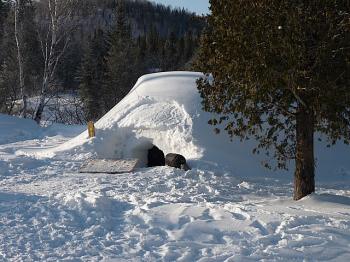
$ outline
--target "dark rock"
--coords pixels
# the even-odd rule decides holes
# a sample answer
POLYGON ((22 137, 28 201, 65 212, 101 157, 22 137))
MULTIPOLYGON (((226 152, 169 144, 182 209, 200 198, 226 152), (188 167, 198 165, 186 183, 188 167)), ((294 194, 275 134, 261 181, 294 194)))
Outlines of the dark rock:
POLYGON ((165 165, 165 159, 163 151, 158 148, 159 147, 153 146, 152 148, 148 150, 148 167, 163 166, 165 165))
POLYGON ((172 153, 168 154, 167 153, 165 160, 165 164, 168 166, 177 168, 185 170, 185 171, 190 170, 189 166, 187 164, 185 157, 179 154, 175 154, 172 153))

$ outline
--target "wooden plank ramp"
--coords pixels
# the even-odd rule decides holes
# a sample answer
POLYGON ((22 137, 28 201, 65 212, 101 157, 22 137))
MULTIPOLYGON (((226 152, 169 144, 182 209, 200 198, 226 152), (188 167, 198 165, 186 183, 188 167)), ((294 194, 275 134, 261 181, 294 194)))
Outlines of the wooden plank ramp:
POLYGON ((93 160, 89 160, 82 164, 81 169, 80 167, 79 173, 99 173, 116 174, 129 173, 134 171, 138 162, 138 159, 120 159, 116 160, 112 159, 91 159, 93 160))

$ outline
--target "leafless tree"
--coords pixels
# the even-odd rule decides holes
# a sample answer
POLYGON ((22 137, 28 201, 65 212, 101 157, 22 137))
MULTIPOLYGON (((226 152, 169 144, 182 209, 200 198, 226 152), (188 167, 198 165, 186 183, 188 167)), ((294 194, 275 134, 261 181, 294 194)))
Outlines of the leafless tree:
POLYGON ((27 116, 27 98, 24 73, 24 62, 23 51, 24 53, 23 47, 24 43, 23 42, 23 19, 22 15, 23 11, 23 4, 24 6, 23 0, 15 0, 14 5, 14 29, 16 43, 17 55, 18 68, 19 74, 20 94, 22 102, 22 103, 20 111, 22 117, 26 118, 27 116))
POLYGON ((63 95, 54 97, 56 98, 52 101, 51 101, 49 110, 51 114, 50 117, 52 121, 56 123, 60 123, 72 125, 79 124, 85 124, 87 121, 85 117, 83 108, 83 104, 80 98, 73 94, 67 96, 63 95))
POLYGON ((41 22, 39 26, 38 33, 44 64, 43 78, 40 93, 39 103, 35 113, 34 120, 39 124, 42 118, 42 116, 51 87, 55 86, 55 76, 59 62, 65 53, 69 45, 71 36, 76 27, 74 12, 76 9, 77 0, 44 0, 40 2, 41 13, 40 13, 43 17, 39 18, 41 22))

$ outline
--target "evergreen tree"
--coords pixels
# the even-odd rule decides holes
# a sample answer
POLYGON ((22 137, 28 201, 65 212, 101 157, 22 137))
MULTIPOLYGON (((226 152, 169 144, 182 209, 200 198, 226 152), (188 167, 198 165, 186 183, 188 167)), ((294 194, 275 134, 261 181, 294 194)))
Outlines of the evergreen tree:
POLYGON ((18 82, 18 78, 17 69, 18 71, 16 52, 14 46, 9 46, 9 47, 1 65, 0 70, 0 112, 10 114, 14 113, 15 108, 16 104, 16 99, 17 101, 19 95, 18 82))
POLYGON ((22 32, 23 49, 24 69, 25 81, 27 88, 27 95, 32 95, 36 93, 39 87, 40 83, 40 76, 43 69, 42 62, 42 58, 39 39, 38 40, 36 17, 36 9, 33 2, 31 0, 23 1, 25 6, 23 10, 23 19, 22 23, 23 27, 22 32))
POLYGON ((163 53, 163 65, 162 69, 165 71, 175 70, 177 67, 178 58, 177 53, 177 37, 175 33, 173 32, 171 32, 168 37, 165 43, 163 53))
POLYGON ((5 23, 9 9, 9 4, 7 1, 1 0, 0 1, 0 65, 1 65, 3 60, 4 54, 4 50, 3 46, 4 40, 4 31, 5 23))
POLYGON ((195 44, 196 40, 194 39, 193 38, 192 32, 191 31, 185 34, 184 55, 184 59, 187 61, 189 61, 192 57, 194 53, 195 48, 195 44))
POLYGON ((185 41, 184 37, 180 37, 177 42, 176 51, 177 55, 175 56, 177 57, 176 59, 178 66, 185 64, 187 61, 187 59, 185 57, 185 41))
POLYGON ((99 29, 96 32, 91 44, 92 52, 94 58, 94 62, 96 66, 96 79, 98 79, 99 85, 103 86, 102 85, 105 77, 107 68, 106 63, 106 56, 108 55, 109 45, 107 41, 107 37, 103 30, 99 29))
POLYGON ((96 78, 96 70, 94 62, 93 51, 89 46, 85 53, 83 61, 81 67, 79 77, 80 83, 79 88, 81 97, 84 104, 85 112, 86 119, 96 121, 100 117, 101 113, 99 102, 98 81, 96 78))
POLYGON ((161 41, 159 33, 155 25, 152 25, 149 31, 146 36, 146 49, 147 47, 146 63, 148 70, 153 71, 159 69, 161 66, 160 58, 161 56, 161 41))
POLYGON ((105 89, 105 105, 106 111, 108 110, 118 103, 121 99, 125 97, 132 87, 135 81, 136 69, 136 48, 131 35, 130 25, 128 23, 125 14, 125 10, 122 1, 119 1, 117 8, 117 19, 116 28, 111 36, 111 45, 107 59, 107 73, 105 89))
POLYGON ((10 3, 8 1, 4 0, 0 0, 0 35, 3 29, 3 25, 9 11, 10 3))
POLYGON ((102 30, 97 30, 94 37, 85 52, 78 78, 80 83, 79 88, 81 97, 84 104, 85 112, 87 120, 93 120, 95 121, 101 117, 104 113, 103 108, 103 88, 104 80, 106 72, 106 62, 105 58, 107 54, 108 50, 108 45, 106 41, 106 38, 102 30))
POLYGON ((147 67, 148 69, 147 60, 147 44, 146 37, 144 36, 139 36, 137 41, 136 58, 135 62, 137 66, 137 75, 142 75, 146 73, 147 73, 147 67))
MULTIPOLYGON (((204 24, 199 18, 182 10, 173 10, 164 6, 142 1, 88 0, 78 10, 70 7, 68 12, 56 12, 56 14, 66 18, 53 20, 59 23, 54 27, 59 29, 55 38, 60 40, 50 48, 52 32, 47 1, 20 0, 16 1, 8 0, 0 0, 0 67, 1 89, 0 100, 7 101, 3 109, 7 112, 9 108, 12 113, 26 112, 27 117, 34 115, 38 122, 45 106, 45 101, 60 91, 76 91, 81 84, 79 80, 89 58, 86 52, 91 52, 91 58, 99 67, 90 68, 93 72, 94 85, 99 88, 99 116, 107 111, 126 95, 138 77, 145 73, 159 71, 163 66, 164 60, 166 70, 175 70, 182 67, 187 62, 182 51, 187 38, 182 39, 187 31, 199 32, 204 24), (40 104, 36 113, 23 110, 25 98, 40 94, 40 104), (110 34, 109 43, 98 44, 96 49, 93 42, 97 40, 96 35, 99 30, 105 37, 110 34), (23 100, 22 109, 11 106, 15 100, 23 100), (14 31, 14 14, 17 14, 17 35, 14 31), (173 32, 174 41, 169 41, 168 32, 173 32), (16 34, 19 45, 16 52, 16 34), (104 55, 94 53, 100 50, 104 55), (95 59, 101 59, 105 60, 100 63, 95 59), (17 6, 17 13, 13 12, 17 6), (18 59, 18 50, 21 54, 18 59), (72 11, 72 15, 67 15, 72 11)), ((67 1, 57 1, 58 6, 64 6, 67 1)))
POLYGON ((160 38, 159 34, 155 25, 152 25, 149 32, 147 36, 147 44, 149 53, 153 55, 157 54, 157 53, 159 50, 159 38, 160 38))
POLYGON ((62 87, 63 91, 68 91, 77 90, 79 85, 79 81, 76 76, 77 76, 77 72, 81 69, 81 65, 86 54, 85 53, 89 48, 90 40, 85 41, 81 42, 76 41, 72 41, 62 58, 60 63, 58 65, 56 79, 57 77, 59 83, 62 87))
MULTIPOLYGON (((18 111, 20 109, 14 107, 14 101, 35 93, 37 85, 39 81, 41 68, 40 53, 39 47, 40 45, 37 36, 35 18, 35 9, 31 0, 23 0, 18 3, 17 18, 18 26, 17 30, 19 43, 21 52, 21 59, 23 70, 23 79, 25 84, 25 88, 22 94, 20 89, 19 74, 18 50, 16 50, 17 45, 15 37, 15 32, 14 19, 15 11, 13 6, 11 7, 10 3, 2 1, 0 5, 1 20, 0 33, 1 37, 0 42, 0 67, 1 89, 4 94, 0 94, 3 98, 4 103, 1 111, 9 112, 15 109, 18 111)), ((26 111, 22 116, 26 116, 26 111)))
POLYGON ((7 9, 6 2, 5 2, 2 0, 0 0, 0 41, 2 40, 3 34, 3 28, 5 19, 7 15, 7 9))
POLYGON ((20 94, 18 76, 18 65, 16 45, 14 35, 14 25, 13 12, 9 9, 6 13, 6 17, 1 17, 3 22, 2 25, 2 37, 0 40, 0 58, 1 62, 0 67, 0 112, 5 113, 15 113, 13 112, 16 108, 17 112, 20 109, 15 107, 15 101, 20 98, 20 94))
POLYGON ((315 191, 314 171, 315 167, 314 154, 314 132, 323 133, 331 145, 340 139, 348 145, 350 138, 350 5, 349 1, 336 0, 332 1, 320 0, 301 1, 273 0, 246 1, 242 0, 211 0, 211 14, 208 18, 208 28, 203 38, 196 69, 212 75, 214 79, 205 78, 198 82, 198 87, 202 97, 204 110, 217 113, 222 117, 209 121, 214 125, 225 124, 224 129, 232 136, 238 136, 243 139, 254 137, 259 143, 255 153, 262 149, 272 149, 279 168, 284 168, 287 160, 295 159, 296 166, 294 184, 294 199, 297 200, 315 191))
POLYGON ((142 36, 139 36, 137 40, 137 49, 138 47, 137 54, 138 58, 141 63, 143 59, 144 60, 146 56, 147 46, 146 38, 142 36))

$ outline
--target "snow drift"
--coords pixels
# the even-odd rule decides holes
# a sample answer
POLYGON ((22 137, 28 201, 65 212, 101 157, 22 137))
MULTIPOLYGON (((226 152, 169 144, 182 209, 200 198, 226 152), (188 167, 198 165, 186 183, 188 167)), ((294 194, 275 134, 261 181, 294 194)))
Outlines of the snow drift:
POLYGON ((144 76, 138 82, 129 95, 97 123, 97 137, 90 140, 83 126, 64 126, 55 124, 46 128, 40 128, 33 121, 0 115, 0 261, 51 261, 55 260, 126 261, 273 261, 277 258, 284 261, 350 261, 349 247, 350 231, 349 148, 338 145, 330 150, 324 150, 324 145, 318 144, 317 192, 297 202, 292 200, 292 175, 267 177, 257 158, 250 153, 252 144, 229 141, 225 134, 215 135, 207 122, 211 116, 201 110, 200 98, 196 89, 195 80, 202 75, 197 73, 174 72, 144 76), (154 144, 167 152, 179 152, 191 160, 192 170, 185 171, 168 167, 141 168, 132 173, 115 175, 76 173, 84 159, 95 157, 117 158, 138 157, 145 159, 147 150, 154 144), (222 170, 224 165, 231 170, 222 170))
POLYGON ((21 140, 30 139, 34 138, 40 131, 40 127, 33 121, 25 119, 24 118, 21 122, 16 118, 11 116, 0 114, 1 125, 0 126, 0 144, 11 143, 16 142, 21 140))
MULTIPOLYGON (((140 158, 142 165, 146 163, 148 149, 155 145, 166 153, 178 153, 184 155, 189 161, 192 166, 215 166, 219 165, 221 169, 226 168, 242 176, 246 176, 267 174, 260 164, 261 159, 251 154, 253 147, 252 142, 241 142, 237 139, 232 143, 226 134, 215 135, 212 126, 208 125, 208 120, 212 118, 212 115, 202 110, 201 100, 196 87, 196 81, 203 74, 192 72, 169 72, 146 75, 140 78, 129 94, 108 113, 96 123, 96 137, 89 140, 87 132, 56 148, 35 153, 37 157, 49 157, 57 154, 66 153, 77 156, 105 158, 111 159, 126 158, 140 158)), ((348 157, 350 150, 342 146, 338 146, 328 151, 319 148, 318 173, 328 174, 341 172, 345 174, 349 168, 348 157)))

